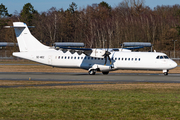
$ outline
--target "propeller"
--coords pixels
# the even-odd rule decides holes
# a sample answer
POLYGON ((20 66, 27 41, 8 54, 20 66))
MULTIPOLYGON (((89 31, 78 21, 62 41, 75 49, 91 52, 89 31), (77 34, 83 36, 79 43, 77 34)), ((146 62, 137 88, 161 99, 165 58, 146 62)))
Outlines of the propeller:
POLYGON ((111 60, 110 55, 111 53, 109 51, 109 46, 108 41, 106 40, 104 41, 107 41, 107 45, 106 43, 107 47, 107 50, 106 50, 104 55, 103 55, 105 59, 105 64, 103 65, 106 65, 107 61, 107 57, 109 60, 111 65, 111 60))
POLYGON ((106 53, 103 55, 105 59, 105 64, 103 65, 106 65, 107 61, 107 57, 109 60, 111 65, 111 60, 109 55, 111 54, 108 50, 104 52, 106 53))

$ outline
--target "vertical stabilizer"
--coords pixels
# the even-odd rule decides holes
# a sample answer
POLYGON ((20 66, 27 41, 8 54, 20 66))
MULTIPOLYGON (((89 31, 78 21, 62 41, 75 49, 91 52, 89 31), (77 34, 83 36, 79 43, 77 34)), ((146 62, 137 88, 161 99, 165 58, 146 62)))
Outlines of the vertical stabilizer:
POLYGON ((26 24, 22 22, 13 22, 13 27, 15 31, 16 36, 18 43, 20 52, 35 51, 45 50, 49 49, 49 47, 44 45, 37 40, 30 32, 26 24))

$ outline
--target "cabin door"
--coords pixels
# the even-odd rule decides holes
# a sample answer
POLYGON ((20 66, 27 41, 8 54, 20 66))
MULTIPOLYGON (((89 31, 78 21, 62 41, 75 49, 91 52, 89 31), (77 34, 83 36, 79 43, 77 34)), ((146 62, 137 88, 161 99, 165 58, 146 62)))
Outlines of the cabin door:
POLYGON ((52 62, 52 56, 50 54, 48 57, 48 64, 50 64, 51 66, 52 62))

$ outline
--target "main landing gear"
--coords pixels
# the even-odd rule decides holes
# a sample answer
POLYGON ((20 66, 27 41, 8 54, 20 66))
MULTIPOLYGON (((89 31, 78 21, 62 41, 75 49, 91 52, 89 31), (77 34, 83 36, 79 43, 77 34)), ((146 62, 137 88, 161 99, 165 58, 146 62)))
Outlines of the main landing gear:
POLYGON ((108 70, 107 72, 103 72, 102 71, 103 75, 107 75, 109 72, 108 70))
POLYGON ((167 76, 169 71, 170 70, 163 70, 164 75, 167 76))
POLYGON ((88 71, 89 75, 95 75, 96 74, 96 70, 92 69, 88 71))
MULTIPOLYGON (((96 69, 92 69, 88 71, 89 75, 95 75, 97 70, 96 69)), ((108 71, 104 72, 102 72, 104 76, 105 75, 106 75, 110 72, 108 71)))

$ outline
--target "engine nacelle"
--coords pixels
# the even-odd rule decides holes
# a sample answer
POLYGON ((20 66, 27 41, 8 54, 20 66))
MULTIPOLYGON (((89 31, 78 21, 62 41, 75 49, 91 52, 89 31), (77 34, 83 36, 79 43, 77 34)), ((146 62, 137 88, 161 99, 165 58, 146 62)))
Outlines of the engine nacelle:
POLYGON ((87 52, 85 51, 84 53, 89 56, 91 57, 104 58, 104 55, 106 51, 104 50, 96 49, 92 49, 92 51, 90 53, 89 51, 87 52))

